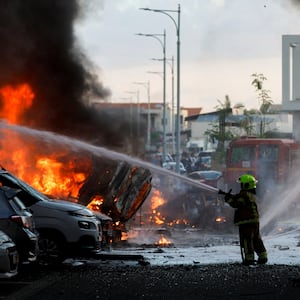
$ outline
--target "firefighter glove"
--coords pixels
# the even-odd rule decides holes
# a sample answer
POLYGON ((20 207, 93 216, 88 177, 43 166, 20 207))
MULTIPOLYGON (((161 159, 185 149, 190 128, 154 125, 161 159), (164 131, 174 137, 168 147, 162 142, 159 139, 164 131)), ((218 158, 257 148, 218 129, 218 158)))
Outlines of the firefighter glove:
POLYGON ((231 195, 229 193, 225 195, 224 198, 225 202, 228 202, 231 197, 231 195))

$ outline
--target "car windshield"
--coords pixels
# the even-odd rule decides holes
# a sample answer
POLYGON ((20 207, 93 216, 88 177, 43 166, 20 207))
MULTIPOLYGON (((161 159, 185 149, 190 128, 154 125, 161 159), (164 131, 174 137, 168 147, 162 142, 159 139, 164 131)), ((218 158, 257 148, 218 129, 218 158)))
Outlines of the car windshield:
POLYGON ((201 162, 204 163, 210 163, 211 161, 211 157, 209 156, 203 156, 205 157, 201 157, 201 162))
POLYGON ((220 175, 218 172, 204 172, 200 174, 206 179, 211 180, 216 179, 221 176, 220 175))

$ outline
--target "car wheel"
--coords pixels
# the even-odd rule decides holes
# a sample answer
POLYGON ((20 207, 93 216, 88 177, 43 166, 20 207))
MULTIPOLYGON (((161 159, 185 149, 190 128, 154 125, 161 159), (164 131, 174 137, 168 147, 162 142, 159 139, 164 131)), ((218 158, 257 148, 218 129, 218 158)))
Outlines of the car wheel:
POLYGON ((63 238, 56 234, 50 233, 42 233, 40 234, 39 243, 40 252, 39 257, 39 263, 42 264, 48 264, 46 265, 61 263, 65 258, 64 247, 64 243, 65 245, 63 238))

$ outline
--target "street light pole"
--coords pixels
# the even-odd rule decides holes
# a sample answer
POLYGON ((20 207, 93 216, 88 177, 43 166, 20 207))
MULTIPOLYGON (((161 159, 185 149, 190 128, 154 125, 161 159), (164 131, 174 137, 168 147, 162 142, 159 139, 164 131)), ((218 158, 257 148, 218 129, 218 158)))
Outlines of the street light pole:
POLYGON ((174 96, 174 56, 172 56, 172 63, 171 67, 172 73, 172 150, 174 155, 176 151, 175 148, 175 125, 176 123, 174 117, 175 113, 174 96))
POLYGON ((150 150, 151 148, 151 123, 150 106, 150 82, 149 80, 146 82, 134 82, 134 84, 143 85, 147 90, 148 107, 147 108, 147 135, 146 150, 150 150))
MULTIPOLYGON (((171 123, 172 141, 172 154, 175 154, 175 123, 176 125, 175 118, 175 112, 174 93, 174 57, 173 55, 171 59, 167 59, 166 60, 166 61, 170 67, 171 71, 172 79, 172 98, 171 96, 172 102, 171 100, 172 104, 171 115, 172 115, 171 119, 171 123), (171 65, 170 62, 169 62, 171 60, 171 65)), ((151 60, 158 61, 162 61, 162 59, 151 58, 151 60)))
POLYGON ((150 37, 154 38, 161 44, 163 51, 163 153, 162 155, 164 163, 166 160, 166 33, 165 29, 163 34, 146 34, 138 33, 135 35, 150 37), (157 37, 159 36, 163 36, 163 41, 159 38, 157 37))
POLYGON ((147 11, 158 12, 164 14, 170 18, 173 22, 175 26, 176 30, 177 40, 177 109, 176 130, 176 172, 179 173, 180 171, 179 164, 180 166, 180 4, 178 4, 178 9, 176 10, 151 9, 149 8, 141 8, 139 9, 147 11), (175 13, 173 12, 177 13, 178 17, 177 22, 175 20, 169 13, 175 13))

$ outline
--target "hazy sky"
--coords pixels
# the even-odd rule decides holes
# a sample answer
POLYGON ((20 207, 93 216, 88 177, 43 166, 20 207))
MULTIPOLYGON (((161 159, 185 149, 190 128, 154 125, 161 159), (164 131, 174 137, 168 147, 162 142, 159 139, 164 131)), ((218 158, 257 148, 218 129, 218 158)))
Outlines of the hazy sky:
MULTIPOLYGON (((223 101, 228 94, 232 104, 243 103, 247 109, 259 107, 257 96, 251 82, 253 73, 263 73, 267 78, 265 88, 269 90, 274 103, 281 103, 281 58, 282 34, 300 34, 300 0, 183 0, 179 1, 169 0, 92 0, 82 19, 77 24, 76 29, 81 46, 88 57, 99 69, 99 77, 103 84, 111 90, 111 100, 116 101, 131 97, 133 102, 137 100, 136 95, 127 91, 140 92, 140 102, 147 102, 146 88, 133 82, 150 82, 151 101, 160 102, 163 98, 163 82, 161 74, 149 74, 148 72, 163 72, 163 62, 150 60, 152 58, 159 59, 163 57, 162 45, 155 38, 139 36, 135 33, 152 34, 162 34, 166 29, 166 57, 170 59, 174 56, 174 67, 176 76, 176 35, 175 26, 171 19, 164 14, 140 10, 141 6, 156 9, 164 9, 177 11, 179 3, 181 7, 180 22, 181 50, 181 107, 202 107, 204 112, 212 111, 218 104, 218 100, 223 101)), ((171 67, 167 64, 167 102, 171 103, 171 67)), ((177 23, 178 13, 170 13, 177 23)), ((175 78, 175 94, 176 92, 176 77, 175 78)))

